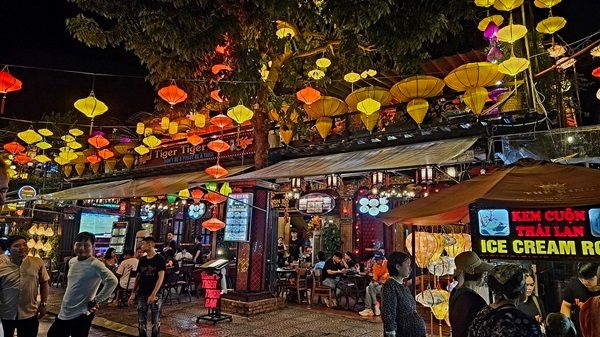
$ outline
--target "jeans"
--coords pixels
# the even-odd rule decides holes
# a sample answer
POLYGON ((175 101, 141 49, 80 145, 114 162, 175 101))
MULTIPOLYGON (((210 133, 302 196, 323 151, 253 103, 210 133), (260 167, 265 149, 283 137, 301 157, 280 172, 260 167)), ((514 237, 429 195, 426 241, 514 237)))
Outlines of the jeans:
POLYGON ((57 317, 52 325, 48 331, 47 337, 88 337, 92 321, 94 317, 94 313, 89 315, 81 315, 75 319, 67 320, 62 320, 57 317))
POLYGON ((36 337, 38 333, 39 322, 37 316, 33 316, 27 319, 17 320, 6 320, 2 319, 2 324, 4 329, 4 333, 5 337, 13 337, 16 330, 19 337, 36 337))
POLYGON ((151 337, 158 337, 160 328, 160 314, 162 306, 162 299, 160 295, 157 296, 157 301, 150 305, 148 303, 148 299, 149 295, 138 295, 137 299, 138 317, 138 323, 139 337, 146 337, 147 335, 146 326, 147 328, 147 314, 148 308, 149 306, 151 311, 152 331, 151 337))
POLYGON ((376 299, 377 294, 381 294, 383 284, 377 282, 371 281, 366 290, 365 303, 365 307, 368 309, 373 309, 375 304, 377 300, 376 299))
POLYGON ((341 294, 341 290, 337 285, 339 281, 338 279, 328 278, 327 278, 322 281, 322 285, 326 286, 334 290, 335 292, 335 296, 337 297, 341 294))

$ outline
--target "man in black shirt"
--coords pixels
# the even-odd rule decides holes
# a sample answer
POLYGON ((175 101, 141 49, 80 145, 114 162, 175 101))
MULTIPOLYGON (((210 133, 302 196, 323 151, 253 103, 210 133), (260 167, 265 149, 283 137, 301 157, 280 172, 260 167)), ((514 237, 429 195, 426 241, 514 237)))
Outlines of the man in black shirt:
POLYGON ((291 234, 291 238, 289 242, 289 248, 290 262, 299 260, 299 258, 302 253, 302 240, 299 238, 298 233, 295 229, 292 229, 291 234))
MULTIPOLYGON (((339 276, 345 273, 346 271, 343 266, 342 261, 343 256, 341 252, 335 252, 333 256, 325 262, 323 269, 322 277, 323 277, 322 285, 326 286, 336 291, 336 297, 341 293, 341 289, 338 287, 336 287, 339 280, 339 276)), ((334 306, 336 305, 334 300, 334 306)))
POLYGON ((586 263, 580 262, 577 266, 577 277, 570 280, 563 292, 563 301, 561 307, 561 313, 571 318, 576 328, 579 336, 581 334, 579 320, 579 311, 585 302, 592 297, 600 295, 600 290, 598 290, 598 278, 597 273, 600 266, 598 263, 584 262, 586 263))
POLYGON ((155 240, 151 237, 145 237, 142 242, 141 248, 147 255, 140 258, 138 265, 138 275, 131 295, 129 299, 129 304, 132 305, 137 295, 138 318, 138 328, 140 337, 146 337, 147 313, 149 305, 152 313, 151 319, 152 321, 152 337, 159 337, 160 315, 162 304, 162 300, 159 294, 160 289, 164 280, 166 265, 164 258, 155 252, 155 240))

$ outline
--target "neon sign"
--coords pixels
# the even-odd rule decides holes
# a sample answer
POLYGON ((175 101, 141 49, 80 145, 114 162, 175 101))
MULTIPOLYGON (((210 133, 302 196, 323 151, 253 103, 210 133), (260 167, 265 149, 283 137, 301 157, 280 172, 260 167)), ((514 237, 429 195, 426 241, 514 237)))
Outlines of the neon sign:
POLYGON ((215 309, 219 307, 219 300, 221 296, 221 291, 218 287, 219 280, 220 278, 219 274, 211 274, 204 272, 201 275, 201 286, 205 291, 205 302, 204 307, 210 309, 215 309))

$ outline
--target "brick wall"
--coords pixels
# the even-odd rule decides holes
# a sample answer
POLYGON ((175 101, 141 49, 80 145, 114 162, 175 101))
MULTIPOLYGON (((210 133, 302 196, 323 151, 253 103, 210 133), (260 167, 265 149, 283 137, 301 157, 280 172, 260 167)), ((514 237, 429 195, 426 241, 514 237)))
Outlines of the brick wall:
POLYGON ((273 298, 247 302, 236 300, 226 299, 224 297, 221 301, 221 310, 224 312, 244 316, 251 316, 263 313, 271 312, 277 310, 283 309, 285 306, 285 298, 281 297, 273 298))

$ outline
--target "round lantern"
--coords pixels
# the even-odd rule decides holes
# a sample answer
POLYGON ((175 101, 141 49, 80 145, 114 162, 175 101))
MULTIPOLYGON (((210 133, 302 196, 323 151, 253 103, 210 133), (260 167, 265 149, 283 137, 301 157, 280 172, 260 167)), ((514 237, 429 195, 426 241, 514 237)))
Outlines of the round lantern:
POLYGON ((207 220, 202 223, 202 227, 203 227, 212 232, 217 231, 224 228, 225 227, 225 223, 220 220, 216 218, 212 218, 208 220, 207 220))
POLYGON ((306 104, 311 104, 315 102, 321 98, 321 93, 317 90, 309 86, 302 89, 297 92, 296 95, 297 99, 301 101, 306 104))
POLYGON ((212 124, 220 128, 223 128, 232 124, 232 120, 228 117, 220 113, 219 114, 215 116, 210 119, 211 124, 212 124))
POLYGON ((3 114, 4 112, 6 98, 6 94, 9 92, 21 90, 22 86, 22 82, 14 77, 6 70, 2 70, 0 73, 0 92, 3 96, 1 105, 0 110, 0 114, 3 114))
POLYGON ((170 85, 165 87, 161 88, 158 92, 159 97, 171 105, 171 107, 186 100, 188 96, 186 92, 177 86, 174 80, 172 80, 170 85))
POLYGON ((206 169, 205 168, 205 172, 209 175, 212 176, 216 179, 227 176, 228 172, 225 168, 218 164, 215 165, 210 167, 206 169))
POLYGON ((436 304, 431 307, 432 312, 436 319, 441 320, 445 319, 447 317, 449 309, 449 299, 450 295, 447 291, 443 290, 437 290, 445 299, 446 300, 441 303, 436 304))
POLYGON ((77 100, 74 104, 75 108, 82 113, 87 117, 93 119, 97 116, 104 114, 108 109, 107 105, 95 97, 93 90, 92 90, 89 96, 85 98, 77 100))
POLYGON ((241 124, 245 122, 250 120, 253 117, 254 113, 252 110, 241 104, 231 108, 227 110, 227 116, 234 120, 235 121, 239 124, 241 124))
POLYGON ((25 151, 25 147, 15 141, 11 142, 6 144, 4 144, 3 148, 10 153, 14 155, 21 152, 25 151))
POLYGON ((444 256, 439 259, 430 263, 427 268, 430 273, 440 277, 446 275, 453 275, 456 268, 455 262, 453 257, 444 256))
POLYGON ((210 192, 205 195, 204 194, 204 199, 209 202, 213 204, 218 204, 223 202, 227 200, 227 197, 215 192, 210 192))
POLYGON ((222 141, 224 140, 217 139, 217 140, 212 141, 207 144, 207 147, 213 151, 219 153, 224 152, 230 149, 230 145, 226 142, 222 141))
MULTIPOLYGON (((437 249, 437 242, 434 235, 430 233, 424 232, 416 232, 415 235, 416 239, 415 248, 415 260, 417 265, 421 268, 426 268, 434 254, 437 249)), ((411 255, 413 251, 413 243, 412 241, 413 235, 409 235, 406 239, 406 247, 411 255)))

